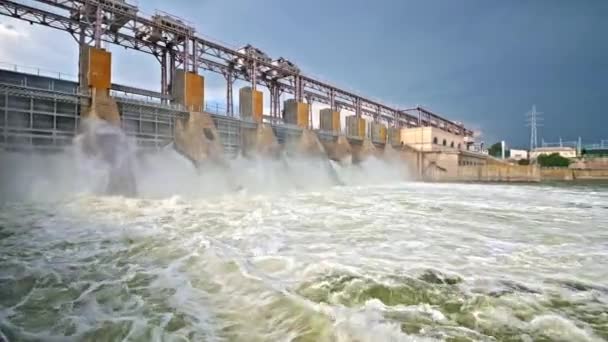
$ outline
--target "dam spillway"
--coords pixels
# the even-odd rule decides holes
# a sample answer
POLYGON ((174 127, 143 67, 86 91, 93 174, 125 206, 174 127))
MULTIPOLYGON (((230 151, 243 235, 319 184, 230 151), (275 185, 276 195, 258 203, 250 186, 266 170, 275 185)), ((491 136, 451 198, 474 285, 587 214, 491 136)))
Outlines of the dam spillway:
POLYGON ((160 11, 149 18, 128 0, 54 0, 22 1, 0 0, 0 15, 60 30, 78 41, 79 76, 74 79, 8 70, 0 71, 0 341, 358 341, 602 341, 608 339, 608 235, 608 192, 604 184, 483 184, 478 181, 539 181, 539 167, 512 165, 469 150, 473 133, 463 125, 420 107, 403 110, 310 77, 286 58, 272 58, 249 44, 237 50, 202 38, 189 22, 160 11), (159 61, 160 85, 157 91, 117 84, 112 74, 112 55, 106 44, 127 48, 159 61), (226 79, 226 110, 206 105, 206 78, 209 71, 226 79), (264 106, 265 95, 270 95, 270 108, 264 106))
MULTIPOLYGON (((68 80, 0 69, 0 131, 0 144, 3 148, 11 150, 59 150, 72 144, 73 138, 77 135, 84 101, 89 101, 89 94, 79 92, 78 83, 68 80)), ((138 95, 145 91, 131 88, 136 94, 113 90, 112 94, 117 103, 120 115, 121 129, 135 142, 136 148, 144 152, 161 149, 174 142, 176 121, 187 119, 189 112, 182 107, 161 102, 157 99, 148 98, 138 95)), ((219 141, 227 158, 235 158, 243 149, 244 132, 257 129, 258 123, 228 116, 219 112, 213 107, 207 107, 205 112, 213 121, 213 125, 219 134, 219 141)), ((268 124, 270 134, 274 136, 278 144, 284 145, 289 141, 297 141, 302 134, 303 129, 295 125, 275 124, 268 124)), ((321 142, 335 142, 341 134, 337 132, 319 131, 315 134, 321 142)), ((363 137, 349 136, 348 144, 359 145, 363 143, 363 137)), ((381 148, 385 141, 374 141, 381 148)), ((116 89, 125 89, 116 85, 116 89)))

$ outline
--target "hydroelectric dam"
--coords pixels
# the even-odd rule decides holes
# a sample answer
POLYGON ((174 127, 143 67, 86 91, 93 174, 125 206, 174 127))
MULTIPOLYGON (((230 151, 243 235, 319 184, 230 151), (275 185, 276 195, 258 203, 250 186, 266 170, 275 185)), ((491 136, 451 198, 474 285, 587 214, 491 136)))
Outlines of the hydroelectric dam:
POLYGON ((233 49, 200 37, 193 26, 184 20, 160 11, 150 17, 139 14, 138 7, 123 1, 49 1, 20 2, 1 0, 0 14, 62 31, 74 38, 79 47, 79 75, 76 81, 8 68, 0 71, 0 144, 7 150, 55 150, 70 146, 74 137, 83 131, 81 123, 87 119, 100 121, 120 129, 135 142, 135 148, 140 152, 173 147, 198 167, 211 163, 219 164, 239 156, 277 157, 289 147, 290 153, 306 156, 324 156, 337 163, 360 163, 370 156, 402 161, 391 164, 412 179, 431 180, 538 180, 538 171, 533 167, 508 166, 468 149, 474 142, 472 131, 423 107, 403 109, 394 108, 307 76, 292 62, 284 58, 273 59, 252 45, 233 49), (161 82, 157 91, 113 83, 111 74, 112 54, 102 48, 102 44, 113 44, 142 52, 142 56, 158 59, 161 82), (222 74, 226 81, 226 107, 223 111, 205 106, 205 73, 222 74), (238 90, 238 111, 235 111, 233 84, 237 81, 248 83, 238 90), (269 112, 264 112, 264 89, 270 94, 269 112), (326 105, 318 112, 313 112, 313 104, 326 105))
MULTIPOLYGON (((472 129, 424 107, 399 109, 309 76, 291 60, 271 57, 251 44, 236 49, 208 40, 185 20, 163 12, 144 16, 138 6, 123 0, 0 0, 0 19, 33 24, 31 30, 55 29, 74 39, 73 57, 79 56, 77 77, 9 64, 0 64, 0 342, 31 341, 228 341, 368 342, 385 341, 608 341, 608 214, 608 185, 601 183, 541 183, 542 173, 536 165, 510 165, 476 151, 472 129), (117 47, 158 64, 159 83, 135 87, 116 73, 121 60, 117 47), (209 99, 218 78, 225 87, 225 106, 215 106, 209 99)), ((42 48, 56 48, 51 39, 42 48)))

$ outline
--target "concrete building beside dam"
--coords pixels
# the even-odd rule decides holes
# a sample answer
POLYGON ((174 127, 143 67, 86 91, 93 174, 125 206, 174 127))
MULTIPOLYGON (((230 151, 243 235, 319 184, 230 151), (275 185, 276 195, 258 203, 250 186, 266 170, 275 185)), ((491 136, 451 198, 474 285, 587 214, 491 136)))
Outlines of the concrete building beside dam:
POLYGON ((575 148, 571 147, 557 147, 540 147, 530 151, 530 159, 537 159, 541 155, 550 155, 556 153, 565 158, 577 158, 577 152, 575 148))

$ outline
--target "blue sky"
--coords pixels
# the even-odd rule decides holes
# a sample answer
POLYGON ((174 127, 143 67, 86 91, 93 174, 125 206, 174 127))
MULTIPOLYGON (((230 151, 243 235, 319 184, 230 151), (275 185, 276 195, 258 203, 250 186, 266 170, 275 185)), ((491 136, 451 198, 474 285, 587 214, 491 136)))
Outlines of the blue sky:
MULTIPOLYGON (((264 50, 273 57, 283 56, 295 62, 306 73, 398 107, 420 104, 482 132, 482 139, 489 143, 505 138, 512 146, 527 146, 530 132, 524 125, 524 115, 534 103, 544 114, 544 126, 539 128, 539 136, 547 140, 574 140, 579 136, 590 142, 608 138, 608 41, 608 0, 573 1, 564 0, 542 1, 485 1, 479 0, 443 1, 391 1, 327 0, 291 1, 269 0, 263 2, 242 0, 166 1, 138 0, 142 10, 151 14, 157 7, 193 22, 201 35, 235 46, 250 43, 264 50)), ((76 44, 68 34, 26 24, 0 16, 0 61, 28 65, 77 74, 76 44)), ((114 78, 116 82, 156 89, 159 81, 158 65, 153 57, 113 47, 114 56, 114 78)), ((224 92, 222 78, 207 74, 207 98, 222 101, 224 92)))

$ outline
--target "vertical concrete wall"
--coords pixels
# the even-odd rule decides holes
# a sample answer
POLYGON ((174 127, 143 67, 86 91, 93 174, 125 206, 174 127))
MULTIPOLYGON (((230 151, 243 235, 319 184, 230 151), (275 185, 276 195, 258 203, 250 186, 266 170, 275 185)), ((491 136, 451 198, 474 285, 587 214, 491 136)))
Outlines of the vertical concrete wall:
MULTIPOLYGON (((460 166, 458 170, 458 176, 454 181, 509 182, 528 182, 551 181, 597 180, 603 180, 608 179, 608 170, 580 170, 564 168, 540 168, 536 165, 516 165, 492 163, 485 165, 460 166)), ((451 179, 442 179, 446 181, 451 179)))
POLYGON ((432 138, 431 131, 430 127, 418 127, 416 128, 402 128, 400 134, 401 143, 405 145, 409 146, 418 150, 426 151, 430 151, 432 148, 432 138))
POLYGON ((584 158, 576 160, 570 165, 570 168, 579 169, 608 170, 608 157, 595 157, 593 158, 584 158))
POLYGON ((427 152, 423 153, 422 164, 422 175, 423 179, 431 181, 438 181, 457 180, 458 172, 458 153, 454 152, 447 153, 445 152, 427 152))
POLYGON ((573 178, 577 180, 608 180, 608 169, 588 169, 580 170, 577 169, 573 170, 573 178))
POLYGON ((289 99, 284 102, 284 119, 285 123, 290 124, 296 125, 302 128, 309 128, 309 104, 296 101, 295 99, 289 99))
POLYGON ((488 164, 481 167, 481 181, 517 182, 537 182, 541 180, 540 168, 534 165, 511 165, 488 164))
POLYGON ((261 123, 263 116, 263 95, 261 91, 253 90, 248 86, 240 89, 239 92, 239 113, 241 118, 253 120, 255 122, 261 123))
POLYGON ((540 170, 537 166, 531 165, 521 166, 523 165, 495 164, 488 164, 486 165, 475 165, 459 166, 458 171, 458 177, 454 179, 441 179, 443 180, 464 181, 487 182, 537 182, 541 180, 541 174, 540 170))
POLYGON ((541 176, 543 180, 553 180, 557 181, 574 180, 574 173, 572 169, 564 168, 541 168, 541 176))
POLYGON ((404 179, 415 180, 419 180, 418 167, 418 155, 421 153, 410 148, 399 146, 395 148, 390 145, 392 144, 386 144, 382 156, 389 164, 389 166, 397 168, 404 175, 404 179))
POLYGON ((466 146, 464 142, 464 136, 451 133, 436 127, 418 127, 414 128, 405 128, 401 129, 401 141, 404 144, 423 151, 430 151, 434 149, 442 149, 451 148, 452 142, 455 150, 460 144, 460 149, 466 149, 466 146), (445 139, 446 145, 442 145, 445 139), (436 138, 437 143, 434 143, 436 138))
POLYGON ((334 111, 330 108, 325 108, 320 110, 320 129, 326 131, 330 131, 338 134, 341 130, 340 115, 340 111, 334 111))

